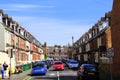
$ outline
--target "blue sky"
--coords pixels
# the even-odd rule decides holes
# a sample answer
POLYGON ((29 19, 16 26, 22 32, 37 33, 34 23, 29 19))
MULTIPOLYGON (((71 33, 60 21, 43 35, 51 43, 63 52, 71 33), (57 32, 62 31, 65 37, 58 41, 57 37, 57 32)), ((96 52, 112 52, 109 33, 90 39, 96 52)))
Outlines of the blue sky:
POLYGON ((111 11, 112 10, 113 0, 0 0, 0 8, 3 9, 4 13, 8 14, 10 16, 21 25, 29 32, 34 36, 35 36, 37 40, 38 40, 42 43, 47 42, 47 45, 56 45, 54 44, 61 45, 67 45, 68 43, 71 44, 72 42, 72 35, 74 38, 74 42, 80 38, 82 34, 84 34, 90 28, 103 16, 105 16, 105 12, 111 11))

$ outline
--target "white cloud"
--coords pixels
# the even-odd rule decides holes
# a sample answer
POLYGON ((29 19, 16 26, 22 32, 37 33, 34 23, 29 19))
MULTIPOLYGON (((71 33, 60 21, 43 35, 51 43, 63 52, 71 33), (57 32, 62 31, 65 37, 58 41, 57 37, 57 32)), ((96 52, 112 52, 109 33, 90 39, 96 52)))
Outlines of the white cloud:
POLYGON ((46 5, 40 5, 26 4, 0 4, 0 7, 4 9, 6 11, 22 11, 20 10, 24 11, 23 10, 33 9, 37 8, 41 9, 45 8, 43 9, 48 8, 49 9, 50 8, 54 8, 56 6, 46 5))

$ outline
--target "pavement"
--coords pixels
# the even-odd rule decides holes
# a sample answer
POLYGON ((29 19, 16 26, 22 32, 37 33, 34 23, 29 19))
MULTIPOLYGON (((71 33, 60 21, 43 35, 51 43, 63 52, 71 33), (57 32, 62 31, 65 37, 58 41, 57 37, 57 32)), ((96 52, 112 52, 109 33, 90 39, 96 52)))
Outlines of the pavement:
POLYGON ((31 69, 30 70, 24 71, 18 74, 12 74, 10 78, 10 79, 9 78, 8 76, 4 79, 1 78, 1 76, 0 76, 0 80, 24 80, 29 80, 30 73, 31 69))

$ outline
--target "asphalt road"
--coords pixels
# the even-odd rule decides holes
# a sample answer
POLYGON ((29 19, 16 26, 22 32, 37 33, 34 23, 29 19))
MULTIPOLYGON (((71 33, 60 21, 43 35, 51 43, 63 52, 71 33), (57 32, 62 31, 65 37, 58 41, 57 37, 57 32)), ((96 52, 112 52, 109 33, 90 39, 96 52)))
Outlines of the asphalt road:
POLYGON ((31 79, 28 80, 76 80, 77 72, 74 70, 68 69, 68 66, 67 68, 66 66, 64 71, 55 71, 53 68, 52 66, 49 70, 48 68, 48 71, 46 75, 32 76, 31 75, 31 79))

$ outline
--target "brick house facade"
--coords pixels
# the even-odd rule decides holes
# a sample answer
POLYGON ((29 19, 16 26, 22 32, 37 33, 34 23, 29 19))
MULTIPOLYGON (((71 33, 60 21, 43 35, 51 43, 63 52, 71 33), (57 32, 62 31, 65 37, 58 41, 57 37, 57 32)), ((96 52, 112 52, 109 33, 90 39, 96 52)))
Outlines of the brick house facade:
POLYGON ((120 42, 120 0, 114 0, 112 12, 111 23, 111 31, 112 45, 113 49, 114 47, 114 52, 115 54, 113 60, 113 73, 116 75, 120 76, 120 69, 119 71, 120 63, 120 44, 119 46, 120 42))
POLYGON ((91 63, 98 63, 99 65, 100 71, 102 75, 103 75, 102 80, 110 80, 110 60, 107 56, 107 49, 112 48, 114 48, 114 56, 112 60, 112 69, 113 79, 115 80, 119 80, 120 78, 120 69, 119 71, 120 63, 120 54, 119 56, 120 50, 120 45, 119 47, 120 41, 120 35, 119 37, 120 33, 120 0, 114 0, 112 11, 110 12, 105 13, 105 16, 101 18, 98 22, 81 37, 80 38, 80 39, 75 42, 74 45, 77 45, 77 49, 78 47, 79 51, 77 51, 75 55, 80 56, 79 60, 82 62, 84 62, 84 60, 88 60, 91 63), (90 47, 89 49, 87 48, 90 47), (87 57, 84 57, 85 56, 87 57))
POLYGON ((8 50, 10 49, 14 50, 12 52, 13 55, 11 59, 11 64, 15 69, 15 66, 21 65, 29 63, 31 63, 31 61, 34 61, 41 60, 41 54, 43 54, 43 49, 40 42, 26 30, 10 17, 9 18, 8 14, 4 14, 3 12, 4 11, 0 9, 0 38, 1 36, 0 42, 1 46, 0 44, 0 63, 4 64, 3 63, 4 61, 8 64, 10 64, 10 54, 8 54, 8 50))

